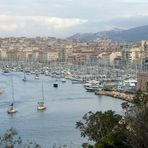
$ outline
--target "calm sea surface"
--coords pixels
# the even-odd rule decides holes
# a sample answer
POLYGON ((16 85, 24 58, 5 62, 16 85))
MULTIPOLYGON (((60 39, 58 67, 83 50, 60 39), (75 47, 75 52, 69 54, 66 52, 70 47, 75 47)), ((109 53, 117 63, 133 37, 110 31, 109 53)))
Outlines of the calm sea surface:
POLYGON ((111 109, 118 113, 122 113, 121 104, 123 101, 109 97, 101 97, 97 96, 92 93, 86 92, 82 84, 72 84, 70 80, 65 83, 58 81, 56 82, 59 86, 58 88, 54 88, 53 85, 55 82, 55 79, 47 76, 40 75, 40 80, 35 80, 33 75, 27 75, 28 82, 22 82, 23 73, 12 73, 4 74, 0 73, 0 86, 5 87, 5 90, 3 94, 0 94, 0 134, 2 134, 11 127, 15 127, 23 139, 37 142, 44 148, 51 148, 54 144, 59 145, 68 144, 69 146, 72 142, 72 147, 77 148, 86 140, 80 138, 80 134, 79 130, 75 128, 75 123, 80 120, 85 113, 89 111, 105 111, 111 109), (8 107, 12 100, 12 95, 11 78, 13 77, 14 92, 15 100, 15 104, 18 110, 18 112, 14 115, 8 115, 6 111, 8 107), (47 108, 45 111, 41 112, 37 111, 37 102, 41 100, 42 96, 42 81, 43 79, 45 101, 47 108))

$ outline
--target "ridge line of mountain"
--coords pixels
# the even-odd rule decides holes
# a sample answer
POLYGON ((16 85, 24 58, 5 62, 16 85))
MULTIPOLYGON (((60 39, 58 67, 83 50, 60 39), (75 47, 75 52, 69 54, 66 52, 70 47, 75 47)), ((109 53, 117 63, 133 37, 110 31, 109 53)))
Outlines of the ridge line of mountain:
POLYGON ((124 30, 123 30, 116 28, 112 30, 106 31, 102 31, 94 33, 77 33, 67 38, 67 39, 78 40, 82 40, 87 41, 101 39, 109 39, 117 41, 135 41, 144 40, 148 40, 148 25, 143 25, 145 26, 141 26, 137 27, 124 30))

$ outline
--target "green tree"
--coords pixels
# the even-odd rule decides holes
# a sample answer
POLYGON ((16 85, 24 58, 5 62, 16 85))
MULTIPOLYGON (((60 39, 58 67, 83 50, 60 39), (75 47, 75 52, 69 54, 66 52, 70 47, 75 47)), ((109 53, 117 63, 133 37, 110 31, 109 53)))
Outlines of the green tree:
POLYGON ((148 146, 148 140, 147 142, 148 136, 148 90, 147 92, 137 91, 136 95, 131 103, 125 102, 122 105, 122 107, 125 111, 125 115, 121 116, 112 111, 107 111, 103 113, 102 112, 98 112, 94 113, 90 112, 84 115, 83 120, 76 123, 76 127, 80 129, 81 135, 83 137, 88 137, 88 139, 93 141, 95 142, 94 146, 84 142, 83 147, 86 148, 147 148, 148 146))
MULTIPOLYGON (((121 116, 117 114, 113 111, 110 110, 103 113, 99 111, 95 113, 90 112, 84 115, 83 117, 83 121, 80 121, 76 123, 76 128, 79 128, 81 132, 81 136, 84 137, 86 137, 87 136, 89 140, 93 141, 97 143, 99 142, 105 137, 112 132, 117 125, 120 120, 121 120, 121 116)), ((85 147, 90 147, 90 144, 89 146, 85 144, 85 147)))
POLYGON ((102 137, 101 141, 96 143, 94 147, 97 148, 129 148, 129 147, 126 142, 126 137, 124 136, 120 136, 123 134, 115 132, 111 132, 103 138, 102 137))
POLYGON ((26 143, 23 142, 20 136, 18 136, 18 134, 15 128, 11 128, 9 129, 8 129, 4 135, 0 136, 0 148, 40 148, 42 147, 38 144, 30 142, 26 143))
POLYGON ((125 113, 124 121, 126 125, 127 125, 125 131, 124 129, 124 134, 126 135, 128 142, 133 148, 147 148, 148 146, 148 141, 145 139, 148 139, 148 92, 146 92, 138 91, 132 102, 132 104, 128 104, 127 108, 125 107, 126 112, 125 113))

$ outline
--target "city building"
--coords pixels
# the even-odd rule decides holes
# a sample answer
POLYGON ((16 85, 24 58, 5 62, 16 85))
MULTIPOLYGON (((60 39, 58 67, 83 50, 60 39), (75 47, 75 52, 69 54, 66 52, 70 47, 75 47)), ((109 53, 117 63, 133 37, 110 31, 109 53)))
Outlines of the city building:
POLYGON ((140 90, 145 91, 143 92, 148 92, 148 72, 141 72, 139 73, 138 74, 138 82, 137 89, 140 90))

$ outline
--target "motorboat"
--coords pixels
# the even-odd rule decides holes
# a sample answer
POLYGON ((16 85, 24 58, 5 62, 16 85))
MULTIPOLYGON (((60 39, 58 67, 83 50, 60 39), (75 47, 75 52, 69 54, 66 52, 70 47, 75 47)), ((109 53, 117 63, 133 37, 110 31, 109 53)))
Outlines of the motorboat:
POLYGON ((61 82, 64 83, 66 83, 66 79, 65 78, 61 78, 61 82))
POLYGON ((96 92, 94 91, 98 90, 99 87, 97 86, 90 86, 88 87, 89 86, 85 87, 86 91, 91 92, 96 92))

